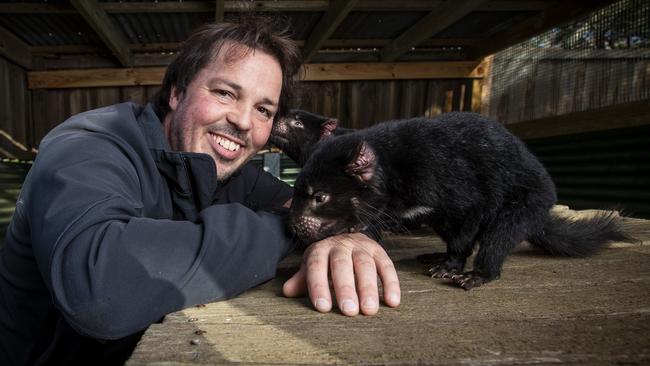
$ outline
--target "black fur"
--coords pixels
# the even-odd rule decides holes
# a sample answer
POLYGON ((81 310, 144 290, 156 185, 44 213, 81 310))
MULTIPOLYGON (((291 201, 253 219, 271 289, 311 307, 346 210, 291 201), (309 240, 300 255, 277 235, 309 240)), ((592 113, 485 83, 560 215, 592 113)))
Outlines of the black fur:
POLYGON ((288 156, 297 163, 302 166, 306 161, 315 145, 322 139, 328 136, 346 134, 355 130, 338 127, 339 120, 335 118, 327 117, 297 109, 291 109, 288 115, 276 121, 273 127, 269 141, 284 152, 288 156))
POLYGON ((463 288, 469 289, 498 278, 505 258, 517 244, 525 240, 555 255, 582 256, 592 254, 609 241, 628 240, 615 214, 602 214, 591 218, 574 221, 551 215, 549 211, 556 201, 555 186, 545 169, 520 140, 499 124, 477 114, 467 113, 448 113, 432 119, 420 118, 382 123, 364 130, 324 140, 316 148, 297 178, 289 222, 291 230, 304 242, 312 242, 341 232, 367 229, 376 231, 392 227, 406 216, 417 216, 425 220, 447 244, 447 253, 439 256, 430 271, 432 277, 451 278, 463 288), (465 262, 478 242, 479 248, 472 271, 464 272, 465 262))

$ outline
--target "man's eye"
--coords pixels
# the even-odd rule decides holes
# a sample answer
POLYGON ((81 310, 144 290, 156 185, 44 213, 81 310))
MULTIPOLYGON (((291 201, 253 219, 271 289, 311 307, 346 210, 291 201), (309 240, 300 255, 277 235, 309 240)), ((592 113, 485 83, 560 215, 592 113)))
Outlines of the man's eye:
POLYGON ((258 112, 259 112, 268 118, 271 118, 273 115, 273 113, 266 108, 264 107, 259 107, 257 108, 258 112))
POLYGON ((216 89, 212 92, 222 97, 234 97, 232 93, 230 91, 221 89, 216 89))

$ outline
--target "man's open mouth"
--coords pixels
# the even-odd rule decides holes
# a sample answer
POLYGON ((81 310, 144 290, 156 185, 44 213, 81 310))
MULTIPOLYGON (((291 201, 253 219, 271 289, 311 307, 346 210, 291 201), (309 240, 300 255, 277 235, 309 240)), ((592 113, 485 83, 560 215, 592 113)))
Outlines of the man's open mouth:
POLYGON ((241 147, 242 146, 233 141, 221 136, 212 134, 213 137, 218 145, 230 151, 238 151, 241 147))
POLYGON ((209 134, 211 139, 212 148, 217 156, 223 159, 228 160, 233 160, 238 158, 241 154, 245 145, 242 144, 241 141, 234 138, 230 138, 226 135, 218 134, 210 132, 209 134))

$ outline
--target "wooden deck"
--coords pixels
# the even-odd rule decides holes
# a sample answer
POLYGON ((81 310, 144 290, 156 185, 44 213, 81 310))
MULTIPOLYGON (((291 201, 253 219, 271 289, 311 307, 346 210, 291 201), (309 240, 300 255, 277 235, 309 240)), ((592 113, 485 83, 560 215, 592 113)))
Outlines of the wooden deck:
POLYGON ((296 268, 298 257, 291 257, 284 262, 277 278, 234 299, 184 310, 167 316, 164 322, 150 326, 127 365, 210 364, 301 365, 308 364, 363 364, 500 365, 531 364, 650 365, 650 221, 626 220, 642 244, 616 243, 596 256, 585 259, 567 259, 550 257, 523 245, 508 258, 500 280, 466 292, 443 280, 431 279, 425 274, 427 267, 416 260, 414 256, 445 248, 433 233, 424 232, 390 237, 387 245, 398 269, 402 288, 402 305, 394 309, 382 306, 377 316, 344 317, 337 310, 325 315, 314 311, 306 299, 288 299, 279 295, 282 284, 296 268))

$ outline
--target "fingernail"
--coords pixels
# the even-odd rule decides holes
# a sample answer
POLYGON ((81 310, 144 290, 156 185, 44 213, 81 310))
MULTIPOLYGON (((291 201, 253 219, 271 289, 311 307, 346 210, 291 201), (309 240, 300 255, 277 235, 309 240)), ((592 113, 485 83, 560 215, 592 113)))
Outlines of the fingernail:
POLYGON ((351 300, 345 300, 341 302, 342 310, 345 312, 352 312, 356 311, 357 307, 357 305, 351 300))
POLYGON ((400 299, 397 293, 391 293, 389 294, 388 295, 388 299, 391 304, 395 304, 396 305, 400 303, 400 299))
POLYGON ((377 308, 377 303, 372 298, 368 298, 363 302, 362 307, 368 309, 373 309, 377 308))
POLYGON ((330 307, 330 303, 327 299, 323 298, 318 298, 316 301, 315 306, 318 310, 327 311, 329 311, 330 307))

